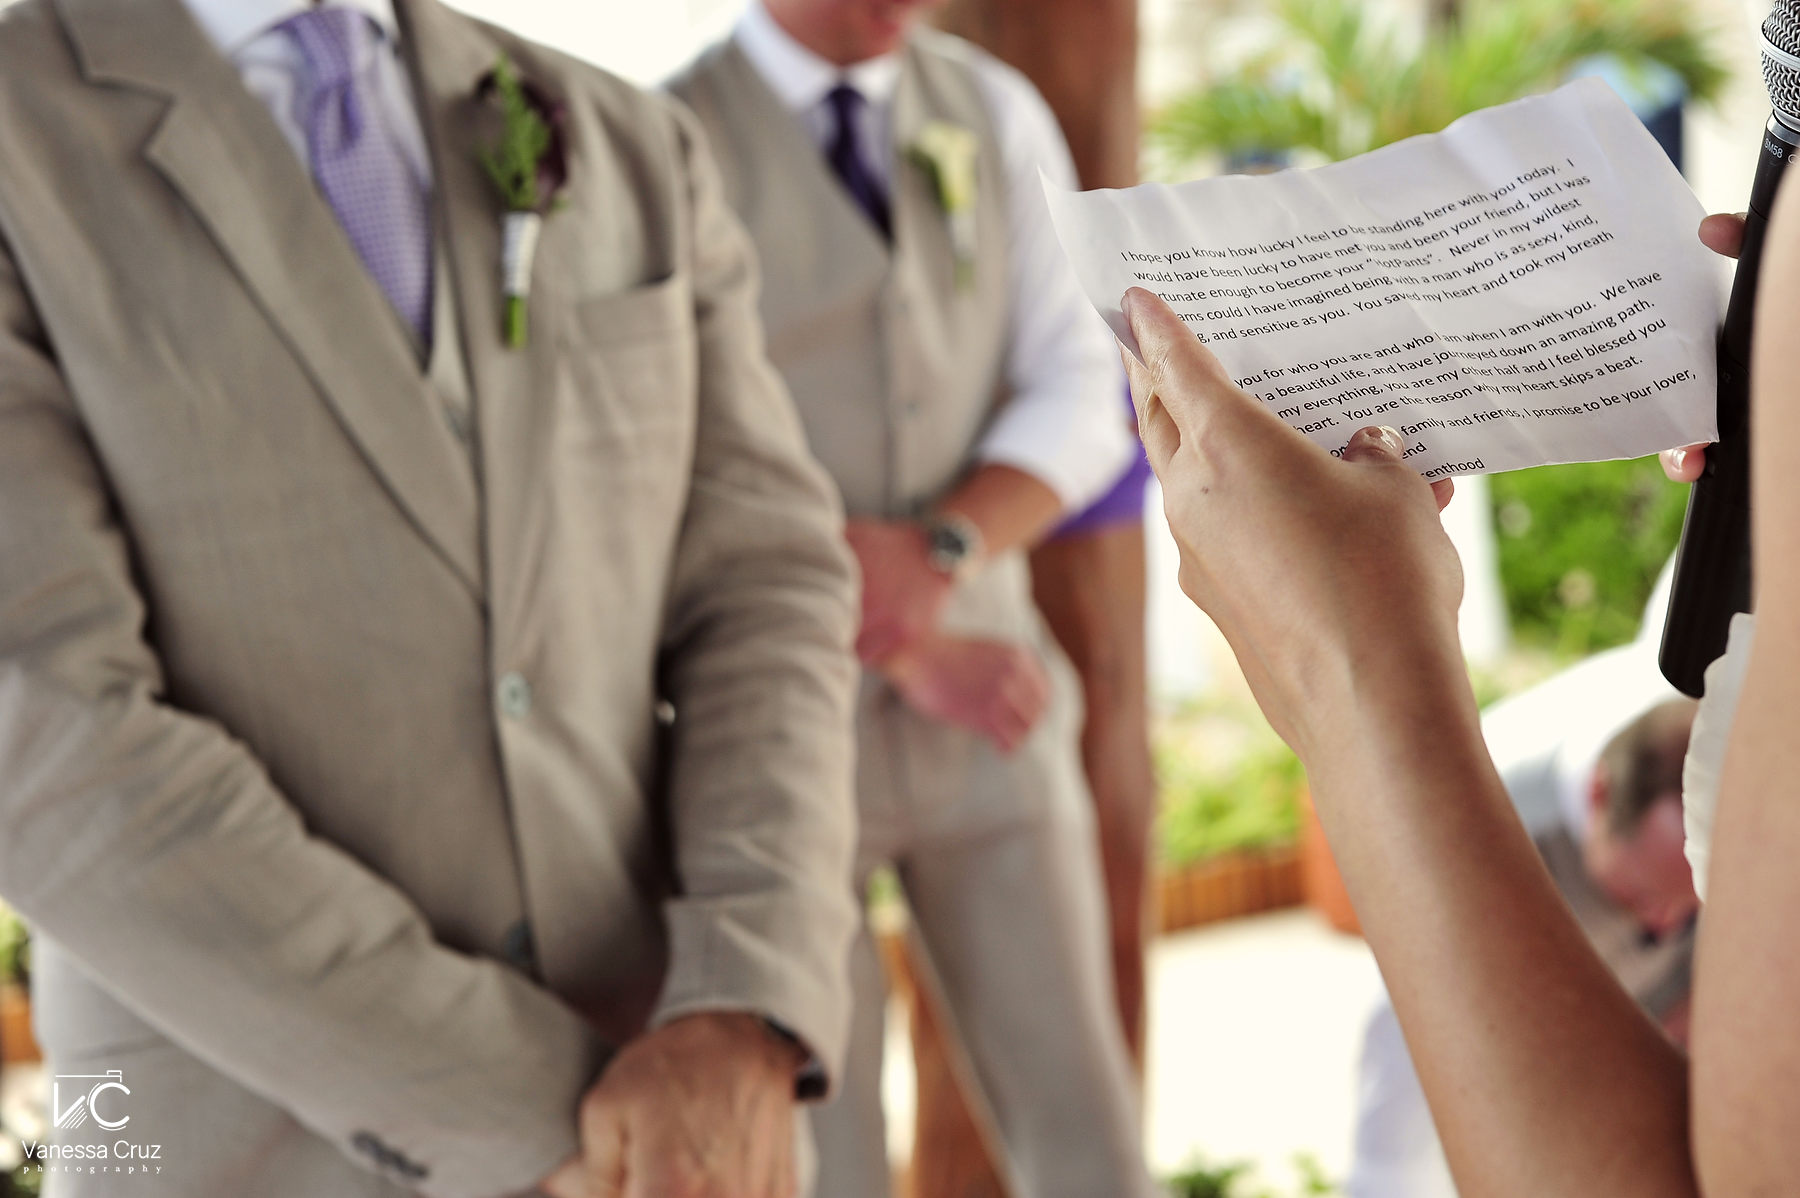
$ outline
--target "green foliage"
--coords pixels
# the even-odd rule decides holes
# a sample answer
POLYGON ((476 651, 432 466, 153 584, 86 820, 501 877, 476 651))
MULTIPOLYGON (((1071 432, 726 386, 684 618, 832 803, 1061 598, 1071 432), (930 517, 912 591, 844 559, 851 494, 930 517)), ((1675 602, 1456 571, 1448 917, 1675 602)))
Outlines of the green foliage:
POLYGON ((552 134, 548 124, 531 104, 516 70, 510 61, 502 55, 493 70, 495 94, 499 99, 503 123, 501 138, 496 145, 481 152, 482 165, 500 192, 509 210, 529 212, 540 209, 539 164, 551 147, 552 134))
POLYGON ((1299 838, 1305 775, 1300 762, 1254 710, 1239 712, 1218 708, 1189 713, 1160 732, 1156 756, 1163 803, 1158 832, 1162 858, 1168 865, 1183 865, 1233 851, 1261 849, 1292 844, 1299 838), (1220 746, 1216 724, 1237 720, 1233 732, 1238 744, 1220 746), (1211 738, 1195 733, 1195 724, 1214 725, 1211 738))
POLYGON ((1557 85, 1575 64, 1594 55, 1611 54, 1630 68, 1658 64, 1677 73, 1694 99, 1705 101, 1717 95, 1730 74, 1686 0, 1466 0, 1459 21, 1408 38, 1365 0, 1268 0, 1280 29, 1275 42, 1228 73, 1171 104, 1149 124, 1149 140, 1182 162, 1206 155, 1310 149, 1334 160, 1349 157, 1410 136, 1438 130, 1462 115, 1557 85))
MULTIPOLYGON (((1219 1166, 1196 1162, 1186 1170, 1167 1179, 1165 1183, 1173 1198, 1277 1198, 1276 1193, 1266 1187, 1251 1188, 1251 1167, 1242 1162, 1219 1166)), ((1299 1178, 1299 1198, 1327 1198, 1340 1192, 1338 1186, 1326 1177, 1316 1158, 1308 1153, 1297 1153, 1293 1158, 1294 1168, 1299 1178)))
POLYGON ((1166 1180, 1174 1198, 1236 1198, 1239 1182, 1248 1171, 1248 1166, 1242 1163, 1212 1167, 1199 1164, 1166 1180))
POLYGON ((1558 657, 1573 658, 1631 640, 1636 635, 1647 598, 1679 535, 1688 488, 1668 482, 1655 459, 1542 467, 1491 476, 1501 579, 1515 636, 1527 646, 1551 649, 1558 657))
POLYGON ((0 1198, 34 1198, 41 1194, 44 1175, 35 1169, 27 1170, 23 1168, 9 1175, 0 1175, 0 1198))
POLYGON ((1294 1158, 1294 1164, 1301 1177, 1302 1188, 1301 1193, 1306 1198, 1327 1198, 1338 1193, 1338 1186, 1326 1175, 1320 1162, 1311 1153, 1299 1153, 1294 1158))
POLYGON ((10 909, 0 903, 0 985, 11 983, 22 984, 29 979, 29 937, 26 927, 10 909))

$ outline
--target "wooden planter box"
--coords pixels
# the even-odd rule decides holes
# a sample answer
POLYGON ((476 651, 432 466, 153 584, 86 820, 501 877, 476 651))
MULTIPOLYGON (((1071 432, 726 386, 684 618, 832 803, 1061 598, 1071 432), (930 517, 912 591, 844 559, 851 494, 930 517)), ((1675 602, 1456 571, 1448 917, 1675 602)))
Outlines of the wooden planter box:
POLYGON ((1214 922, 1297 905, 1304 901, 1302 854, 1298 845, 1270 850, 1234 853, 1163 872, 1158 879, 1158 928, 1164 934, 1214 922))
POLYGON ((3 984, 0 988, 0 1064, 13 1064, 35 1062, 42 1058, 32 1033, 30 1000, 23 988, 3 984))
POLYGON ((1339 870, 1330 849, 1317 814, 1308 795, 1305 807, 1305 822, 1302 845, 1306 901, 1338 932, 1361 937, 1360 923, 1339 870))

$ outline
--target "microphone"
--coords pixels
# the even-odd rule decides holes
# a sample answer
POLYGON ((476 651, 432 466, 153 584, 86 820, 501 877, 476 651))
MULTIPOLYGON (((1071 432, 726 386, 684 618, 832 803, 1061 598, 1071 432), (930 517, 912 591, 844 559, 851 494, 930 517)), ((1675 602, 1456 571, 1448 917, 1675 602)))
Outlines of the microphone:
POLYGON ((1788 161, 1800 148, 1800 0, 1776 0, 1762 27, 1762 67, 1773 110, 1763 137, 1745 222, 1744 239, 1717 348, 1719 442, 1707 448, 1704 474, 1693 484, 1683 526, 1659 660, 1664 677, 1681 692, 1696 699, 1703 694, 1705 669, 1724 653, 1731 616, 1751 610, 1749 370, 1754 309, 1766 223, 1788 161))

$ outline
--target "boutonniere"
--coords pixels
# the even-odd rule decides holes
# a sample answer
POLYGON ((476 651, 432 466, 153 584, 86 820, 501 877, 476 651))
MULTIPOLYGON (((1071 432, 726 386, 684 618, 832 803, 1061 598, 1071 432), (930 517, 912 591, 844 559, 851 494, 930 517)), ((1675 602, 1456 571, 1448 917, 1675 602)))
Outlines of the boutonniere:
POLYGON ((499 141, 481 151, 480 162, 500 193, 505 206, 502 247, 502 293, 504 301, 504 337, 509 347, 522 348, 528 341, 527 307, 533 264, 545 217, 563 203, 568 171, 564 132, 566 110, 529 82, 521 79, 509 60, 503 55, 477 86, 477 99, 496 105, 503 121, 499 141))
POLYGON ((909 157, 925 171, 932 184, 938 204, 947 219, 956 265, 956 278, 959 289, 972 285, 975 265, 977 177, 979 140, 972 131, 944 121, 932 120, 923 126, 908 150, 909 157))

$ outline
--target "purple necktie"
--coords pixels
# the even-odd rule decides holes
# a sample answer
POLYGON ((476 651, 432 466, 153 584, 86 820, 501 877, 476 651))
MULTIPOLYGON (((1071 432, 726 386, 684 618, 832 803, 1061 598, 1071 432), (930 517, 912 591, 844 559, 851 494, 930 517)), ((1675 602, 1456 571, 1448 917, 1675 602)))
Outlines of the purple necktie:
POLYGON ((343 7, 322 7, 301 13, 278 26, 294 40, 307 66, 297 105, 307 140, 312 174, 368 270, 424 348, 430 350, 433 269, 428 188, 408 161, 379 112, 373 58, 377 30, 365 14, 343 7))
POLYGON ((826 98, 835 116, 836 126, 827 154, 832 167, 854 200, 886 238, 891 238, 890 210, 885 189, 868 165, 858 134, 860 112, 867 102, 858 90, 846 84, 840 84, 829 92, 826 98))

